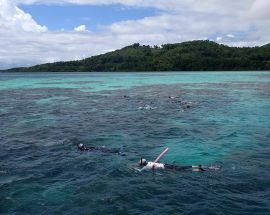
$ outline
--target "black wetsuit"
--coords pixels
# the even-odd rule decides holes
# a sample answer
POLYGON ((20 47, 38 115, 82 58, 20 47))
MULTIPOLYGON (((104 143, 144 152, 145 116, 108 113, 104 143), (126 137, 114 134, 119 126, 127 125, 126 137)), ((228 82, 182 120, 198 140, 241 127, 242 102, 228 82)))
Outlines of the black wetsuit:
POLYGON ((97 147, 89 146, 91 147, 81 146, 83 147, 78 146, 78 149, 81 151, 97 151, 107 153, 115 153, 120 155, 124 155, 124 153, 122 153, 119 149, 113 148, 97 147))
POLYGON ((178 166, 170 164, 164 164, 164 168, 167 169, 175 170, 179 171, 183 171, 192 170, 192 166, 178 166))
MULTIPOLYGON (((179 166, 168 164, 164 164, 164 168, 167 169, 179 171, 189 171, 195 169, 191 166, 179 166)), ((201 165, 198 165, 197 169, 200 171, 205 171, 207 170, 203 169, 201 165)))

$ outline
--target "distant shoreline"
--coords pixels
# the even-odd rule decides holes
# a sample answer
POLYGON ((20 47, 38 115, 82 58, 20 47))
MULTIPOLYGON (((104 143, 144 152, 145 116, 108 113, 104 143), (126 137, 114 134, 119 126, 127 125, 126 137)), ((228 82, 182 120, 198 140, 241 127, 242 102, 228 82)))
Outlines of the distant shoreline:
POLYGON ((165 44, 160 47, 156 46, 152 47, 138 44, 134 44, 112 52, 87 58, 82 60, 61 62, 49 63, 28 67, 22 67, 3 70, 0 70, 0 72, 69 72, 73 73, 78 72, 155 72, 217 72, 254 71, 270 71, 270 44, 259 47, 230 47, 225 45, 221 45, 210 41, 193 41, 174 44, 165 44))
POLYGON ((0 71, 0 74, 6 73, 11 73, 18 74, 16 73, 27 74, 31 74, 50 73, 60 73, 58 74, 65 73, 75 74, 78 73, 111 73, 109 74, 116 73, 121 73, 125 74, 130 73, 224 73, 243 72, 270 72, 270 70, 235 70, 231 71, 130 71, 126 72, 122 71, 116 71, 112 72, 112 71, 107 72, 103 71, 93 71, 89 72, 85 71, 80 72, 64 71, 59 71, 55 72, 49 71, 45 71, 39 72, 41 71, 36 72, 32 71, 0 71))

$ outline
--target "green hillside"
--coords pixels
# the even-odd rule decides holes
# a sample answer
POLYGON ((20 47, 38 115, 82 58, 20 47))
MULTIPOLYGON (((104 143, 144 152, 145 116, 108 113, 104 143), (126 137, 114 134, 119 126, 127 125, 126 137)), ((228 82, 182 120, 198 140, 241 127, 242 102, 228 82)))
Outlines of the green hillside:
POLYGON ((157 46, 153 47, 137 44, 131 45, 119 50, 77 61, 49 63, 26 68, 15 68, 7 71, 37 72, 83 72, 102 71, 106 72, 121 71, 206 71, 229 71, 252 70, 270 70, 270 43, 261 47, 250 47, 239 48, 222 45, 209 41, 193 41, 176 44, 167 44, 160 47, 157 46))

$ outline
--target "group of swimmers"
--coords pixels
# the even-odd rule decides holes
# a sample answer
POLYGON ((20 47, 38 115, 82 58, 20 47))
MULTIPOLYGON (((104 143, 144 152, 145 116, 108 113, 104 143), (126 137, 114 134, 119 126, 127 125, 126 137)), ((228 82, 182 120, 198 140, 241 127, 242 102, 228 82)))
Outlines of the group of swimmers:
MULTIPOLYGON (((183 112, 193 107, 194 103, 190 101, 186 101, 182 100, 179 96, 168 96, 169 100, 173 103, 177 103, 179 105, 180 111, 181 112, 183 112)), ((144 104, 146 105, 141 106, 136 109, 141 110, 153 110, 158 108, 156 107, 154 107, 148 104, 144 104)), ((131 97, 126 95, 122 96, 126 99, 130 99, 131 97)))
MULTIPOLYGON (((181 166, 163 163, 159 163, 159 162, 163 156, 167 153, 169 149, 167 148, 157 157, 155 161, 149 163, 146 159, 142 158, 141 158, 139 162, 139 166, 142 168, 138 171, 146 170, 163 169, 165 169, 177 171, 199 171, 214 170, 218 170, 221 168, 219 167, 212 167, 199 165, 193 166, 181 166)), ((87 147, 83 144, 82 143, 78 144, 78 150, 83 151, 97 151, 105 153, 112 153, 117 154, 122 156, 126 155, 119 149, 113 148, 100 147, 96 147, 90 146, 92 147, 87 147)))

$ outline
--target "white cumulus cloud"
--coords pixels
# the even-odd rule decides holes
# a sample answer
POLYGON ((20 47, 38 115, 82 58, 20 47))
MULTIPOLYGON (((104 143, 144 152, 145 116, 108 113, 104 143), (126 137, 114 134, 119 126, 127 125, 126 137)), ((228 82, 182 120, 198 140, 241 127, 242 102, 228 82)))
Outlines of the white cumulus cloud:
POLYGON ((0 0, 0 25, 1 29, 3 29, 15 31, 38 32, 44 32, 48 31, 46 26, 42 26, 40 25, 35 22, 30 14, 26 13, 17 7, 15 3, 17 1, 4 0, 0 0))
POLYGON ((230 38, 234 38, 236 37, 232 34, 227 34, 226 36, 230 38))
POLYGON ((74 28, 74 31, 79 32, 86 32, 87 30, 86 26, 85 25, 81 25, 79 26, 74 28))
POLYGON ((222 39, 222 37, 217 37, 216 40, 218 42, 220 42, 222 39))
POLYGON ((270 42, 270 17, 269 12, 270 4, 269 0, 166 0, 0 0, 0 68, 31 65, 39 63, 51 62, 61 60, 69 60, 78 59, 106 52, 108 50, 113 50, 137 42, 150 45, 166 43, 172 43, 198 39, 211 38, 211 35, 220 35, 213 39, 218 42, 234 46, 252 46, 264 44, 270 42), (43 26, 36 22, 32 16, 19 8, 24 4, 55 4, 61 5, 70 4, 108 5, 115 4, 136 8, 145 7, 154 8, 160 10, 156 15, 136 20, 127 20, 101 26, 98 32, 88 31, 85 25, 81 25, 74 28, 73 31, 49 31, 46 26, 43 26))

